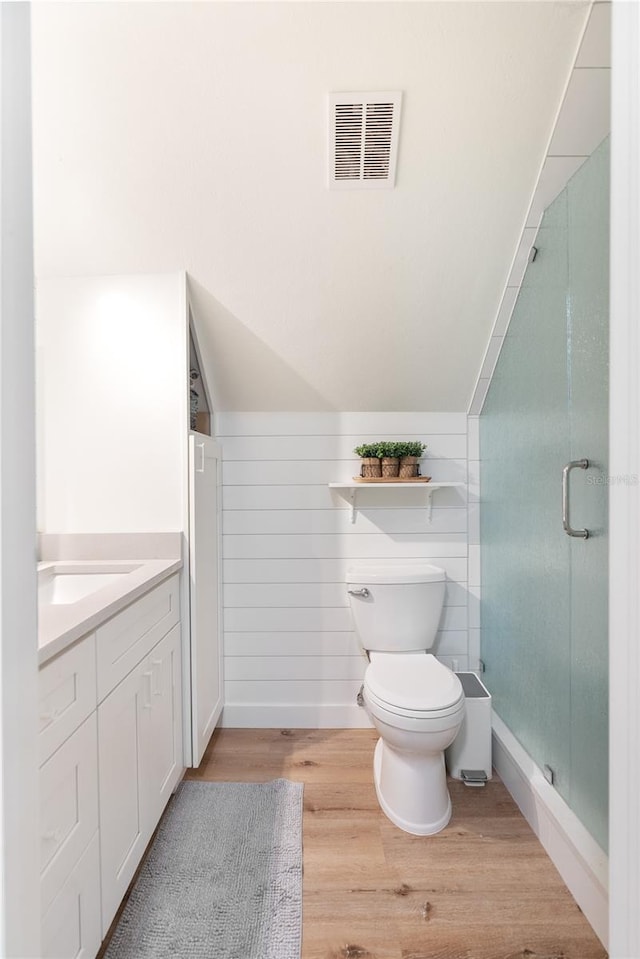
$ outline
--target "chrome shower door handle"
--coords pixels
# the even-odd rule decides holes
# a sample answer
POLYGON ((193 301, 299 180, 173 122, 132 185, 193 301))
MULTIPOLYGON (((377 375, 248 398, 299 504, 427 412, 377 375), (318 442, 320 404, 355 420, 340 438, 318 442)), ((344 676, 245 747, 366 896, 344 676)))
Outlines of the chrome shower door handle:
POLYGON ((571 461, 564 466, 562 473, 562 515, 563 529, 569 536, 587 539, 590 532, 586 529, 575 529, 571 527, 570 518, 570 474, 573 469, 577 468, 585 470, 589 468, 589 462, 587 458, 575 461, 571 461))

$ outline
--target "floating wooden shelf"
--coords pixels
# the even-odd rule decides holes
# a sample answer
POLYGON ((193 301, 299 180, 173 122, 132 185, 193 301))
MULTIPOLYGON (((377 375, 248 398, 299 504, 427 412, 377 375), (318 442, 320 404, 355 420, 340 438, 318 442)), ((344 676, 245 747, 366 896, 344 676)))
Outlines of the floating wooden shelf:
POLYGON ((427 501, 426 506, 428 520, 431 521, 432 511, 432 496, 435 491, 446 488, 464 488, 466 484, 455 482, 437 482, 429 481, 427 477, 415 477, 417 478, 403 480, 395 478, 382 480, 376 478, 372 481, 361 478, 355 478, 351 481, 342 483, 336 482, 328 484, 330 488, 335 490, 348 501, 351 507, 350 521, 354 524, 356 515, 358 493, 367 488, 375 488, 376 490, 424 489, 427 501))
POLYGON ((401 484, 410 485, 420 483, 424 484, 431 482, 431 477, 422 476, 405 478, 395 477, 358 477, 353 477, 353 481, 359 485, 376 484, 396 485, 401 484))

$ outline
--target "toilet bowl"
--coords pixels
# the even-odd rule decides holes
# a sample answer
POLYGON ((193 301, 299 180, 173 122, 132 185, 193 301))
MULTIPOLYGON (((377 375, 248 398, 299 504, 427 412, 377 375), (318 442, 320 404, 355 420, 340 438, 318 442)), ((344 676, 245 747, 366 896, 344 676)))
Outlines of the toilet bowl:
POLYGON ((351 567, 348 572, 348 591, 357 633, 370 661, 364 676, 363 701, 372 722, 380 734, 374 756, 374 782, 380 807, 395 825, 409 833, 424 836, 436 833, 448 824, 452 810, 446 779, 444 751, 455 739, 463 720, 465 705, 462 686, 457 676, 428 652, 435 638, 444 597, 445 572, 439 568, 424 564, 410 567, 351 567))
POLYGON ((387 656, 398 658, 400 654, 375 653, 365 675, 363 699, 371 720, 380 734, 374 757, 374 782, 379 803, 388 818, 401 829, 415 835, 432 835, 444 828, 450 820, 452 808, 446 781, 444 750, 452 743, 460 728, 464 714, 465 704, 461 685, 454 674, 429 654, 405 654, 400 664, 394 662, 393 679, 401 682, 394 695, 392 683, 387 679, 385 698, 379 696, 379 684, 371 674, 378 671, 387 656), (422 680, 427 688, 412 697, 407 696, 407 688, 416 688, 422 680), (434 680, 442 680, 442 689, 433 690, 434 680), (406 705, 410 698, 415 702, 413 708, 406 705))

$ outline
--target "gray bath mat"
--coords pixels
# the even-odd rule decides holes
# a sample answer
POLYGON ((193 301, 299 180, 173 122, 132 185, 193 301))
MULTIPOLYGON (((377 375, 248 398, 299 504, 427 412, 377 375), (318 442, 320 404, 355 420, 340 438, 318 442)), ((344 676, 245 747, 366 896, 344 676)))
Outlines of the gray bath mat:
POLYGON ((302 784, 279 779, 267 784, 183 782, 169 806, 103 959, 250 959, 299 959, 301 944, 302 882, 302 784))

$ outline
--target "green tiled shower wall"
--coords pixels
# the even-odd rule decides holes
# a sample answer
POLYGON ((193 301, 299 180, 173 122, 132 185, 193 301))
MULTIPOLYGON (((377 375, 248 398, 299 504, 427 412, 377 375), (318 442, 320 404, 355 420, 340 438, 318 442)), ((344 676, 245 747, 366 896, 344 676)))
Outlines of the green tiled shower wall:
POLYGON ((528 267, 480 419, 481 535, 482 591, 481 638, 486 684, 493 696, 494 709, 538 765, 552 768, 557 790, 602 847, 606 849, 608 826, 608 527, 608 466, 609 140, 605 140, 546 211, 535 243, 538 253, 528 267), (586 458, 591 462, 590 470, 571 473, 571 523, 590 530, 588 540, 570 538, 562 529, 561 475, 567 461, 586 458))

